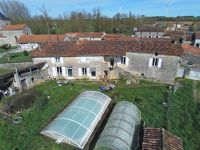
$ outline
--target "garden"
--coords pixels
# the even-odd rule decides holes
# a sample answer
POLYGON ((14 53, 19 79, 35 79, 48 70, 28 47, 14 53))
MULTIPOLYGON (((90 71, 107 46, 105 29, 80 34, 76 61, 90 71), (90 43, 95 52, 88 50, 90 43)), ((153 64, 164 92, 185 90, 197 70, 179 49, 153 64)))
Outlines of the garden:
MULTIPOLYGON (((6 118, 1 115, 0 118, 0 149, 5 150, 22 150, 26 149, 33 150, 69 150, 75 149, 66 144, 56 144, 55 141, 41 135, 40 131, 54 118, 73 100, 82 92, 88 90, 99 90, 99 87, 105 84, 101 82, 76 81, 69 84, 60 86, 56 81, 49 80, 44 83, 13 97, 7 98, 0 102, 0 109, 4 109, 10 116, 6 118), (13 123, 13 119, 20 116, 23 120, 18 124, 13 123), (22 104, 16 102, 20 100, 22 104)), ((112 90, 103 92, 112 98, 114 103, 124 100, 130 101, 136 104, 140 109, 142 113, 142 118, 149 127, 166 128, 171 132, 182 138, 184 145, 184 149, 191 150, 196 150, 200 149, 200 128, 199 130, 200 122, 200 100, 198 95, 194 95, 194 85, 193 81, 185 80, 178 81, 183 85, 174 94, 168 85, 166 85, 142 80, 138 83, 129 85, 116 83, 116 87, 112 90), (162 105, 166 103, 168 105, 162 105)), ((200 92, 200 82, 196 82, 195 87, 199 94, 200 92)))

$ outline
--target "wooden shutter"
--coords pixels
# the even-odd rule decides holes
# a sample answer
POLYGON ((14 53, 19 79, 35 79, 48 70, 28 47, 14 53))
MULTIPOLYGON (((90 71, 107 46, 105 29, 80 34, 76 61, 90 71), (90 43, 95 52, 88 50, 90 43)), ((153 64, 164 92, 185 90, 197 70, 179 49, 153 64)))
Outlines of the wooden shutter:
POLYGON ((62 67, 62 74, 63 76, 67 76, 66 72, 66 68, 64 67, 62 67))
POLYGON ((89 76, 91 76, 90 68, 87 68, 87 76, 91 77, 89 76))
POLYGON ((153 59, 154 58, 150 58, 149 61, 149 67, 152 67, 153 59))
POLYGON ((158 64, 158 68, 161 68, 162 60, 163 59, 159 59, 158 64))
POLYGON ((57 72, 56 67, 52 67, 52 73, 55 78, 57 76, 57 72))
POLYGON ((53 57, 51 59, 53 64, 54 62, 55 64, 55 58, 53 57))
POLYGON ((60 62, 63 63, 64 63, 64 61, 63 57, 60 57, 60 62))
POLYGON ((130 61, 129 57, 126 57, 126 65, 128 66, 129 65, 129 61, 130 61))
POLYGON ((78 75, 81 76, 82 76, 82 68, 78 68, 78 75))

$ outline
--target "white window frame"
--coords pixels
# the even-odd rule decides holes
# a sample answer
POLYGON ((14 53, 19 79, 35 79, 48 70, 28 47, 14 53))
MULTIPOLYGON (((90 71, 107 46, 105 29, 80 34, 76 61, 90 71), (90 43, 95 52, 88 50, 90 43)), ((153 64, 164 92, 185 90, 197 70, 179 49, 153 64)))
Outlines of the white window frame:
POLYGON ((150 58, 149 63, 149 67, 154 67, 161 68, 162 63, 162 59, 160 58, 150 58))
POLYGON ((83 77, 84 76, 87 76, 87 68, 83 67, 85 68, 81 68, 82 72, 83 77))
POLYGON ((55 61, 56 63, 60 63, 61 62, 61 58, 59 57, 55 57, 55 61))
POLYGON ((56 67, 56 71, 57 75, 62 75, 62 67, 56 67))
POLYGON ((66 70, 67 77, 73 77, 73 69, 72 67, 67 67, 66 70), (69 76, 69 70, 71 70, 72 71, 72 75, 69 76))
POLYGON ((126 64, 127 60, 126 56, 122 56, 121 59, 121 64, 126 64))

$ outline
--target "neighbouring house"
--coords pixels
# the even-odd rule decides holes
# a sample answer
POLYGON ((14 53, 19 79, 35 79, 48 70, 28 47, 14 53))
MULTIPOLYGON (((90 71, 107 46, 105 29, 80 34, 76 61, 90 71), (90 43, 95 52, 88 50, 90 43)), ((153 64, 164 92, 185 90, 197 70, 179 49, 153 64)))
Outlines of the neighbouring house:
POLYGON ((157 128, 153 128, 145 127, 142 141, 142 150, 183 150, 183 145, 182 141, 180 137, 176 136, 169 132, 164 129, 157 128))
POLYGON ((200 48, 200 32, 195 32, 194 37, 195 35, 195 41, 194 46, 200 48))
POLYGON ((180 66, 178 68, 177 73, 177 77, 185 78, 193 80, 200 80, 200 48, 195 47, 190 45, 183 44, 182 46, 184 50, 184 55, 182 55, 182 60, 180 66))
POLYGON ((183 44, 186 44, 191 45, 193 41, 192 35, 190 34, 186 34, 188 35, 185 35, 183 40, 183 44))
POLYGON ((52 78, 56 78, 77 79, 86 78, 98 80, 105 79, 115 79, 119 78, 119 74, 123 72, 127 72, 133 75, 142 76, 154 79, 164 83, 173 84, 176 76, 176 71, 180 60, 180 56, 183 54, 183 50, 181 46, 177 44, 176 45, 168 41, 141 40, 143 41, 87 41, 67 42, 49 43, 45 45, 40 49, 34 50, 32 53, 32 57, 33 63, 46 62, 49 67, 48 71, 52 78))
POLYGON ((78 41, 85 40, 94 41, 98 41, 102 40, 105 34, 104 32, 76 32, 74 33, 66 33, 65 40, 63 41, 75 41, 80 40, 78 41))
POLYGON ((2 95, 6 96, 12 95, 19 91, 24 90, 28 88, 30 88, 37 84, 42 82, 44 79, 48 78, 48 74, 47 70, 48 66, 43 62, 40 63, 28 66, 23 68, 17 67, 18 68, 13 68, 14 71, 10 72, 11 73, 5 74, 0 76, 0 100, 2 95), (3 95, 2 94, 3 91, 3 95))
POLYGON ((0 12, 0 32, 6 25, 10 24, 10 20, 6 17, 0 12))
POLYGON ((3 31, 0 31, 1 34, 6 37, 7 41, 7 44, 9 44, 13 46, 17 46, 18 42, 17 44, 17 40, 18 40, 20 36, 24 35, 28 35, 32 34, 31 29, 25 24, 18 24, 14 25, 7 25, 1 30, 3 31))
POLYGON ((43 35, 24 35, 20 36, 20 37, 17 41, 19 46, 21 50, 32 51, 32 50, 37 48, 42 44, 47 42, 51 42, 64 41, 65 37, 65 35, 64 34, 52 35, 45 34, 43 35))
POLYGON ((164 30, 160 28, 152 27, 142 27, 144 28, 140 28, 135 31, 135 36, 137 37, 141 37, 156 38, 163 38, 164 32, 164 30))
POLYGON ((184 30, 179 30, 175 31, 165 31, 164 36, 163 34, 164 38, 168 38, 172 40, 177 40, 181 43, 185 42, 184 41, 184 40, 186 33, 184 30))

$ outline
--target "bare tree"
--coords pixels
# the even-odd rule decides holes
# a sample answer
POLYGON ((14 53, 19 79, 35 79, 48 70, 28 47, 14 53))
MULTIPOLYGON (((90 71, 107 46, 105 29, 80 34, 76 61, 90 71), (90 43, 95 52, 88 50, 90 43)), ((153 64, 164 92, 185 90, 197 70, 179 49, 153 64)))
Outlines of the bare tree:
POLYGON ((24 22, 30 19, 31 17, 29 9, 21 2, 20 2, 16 0, 1 0, 0 3, 0 11, 11 20, 12 23, 17 23, 24 22))
MULTIPOLYGON (((50 34, 50 27, 49 23, 50 19, 48 13, 48 12, 45 6, 44 5, 41 9, 40 7, 40 10, 46 22, 47 30, 48 30, 48 34, 50 34)), ((50 36, 49 37, 50 39, 50 36)))

